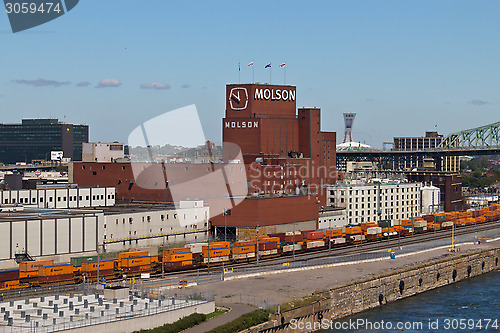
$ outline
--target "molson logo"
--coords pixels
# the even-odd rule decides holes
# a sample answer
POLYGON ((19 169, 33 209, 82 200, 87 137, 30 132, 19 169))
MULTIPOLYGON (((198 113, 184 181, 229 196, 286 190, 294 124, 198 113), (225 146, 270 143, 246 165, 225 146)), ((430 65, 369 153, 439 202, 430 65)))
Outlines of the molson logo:
POLYGON ((224 128, 258 128, 259 126, 259 122, 255 121, 226 121, 224 126, 226 127, 224 128))
POLYGON ((257 100, 269 100, 276 101, 280 100, 287 101, 295 101, 296 95, 296 91, 293 90, 269 89, 268 88, 264 89, 262 88, 258 89, 259 88, 255 89, 254 99, 257 100))

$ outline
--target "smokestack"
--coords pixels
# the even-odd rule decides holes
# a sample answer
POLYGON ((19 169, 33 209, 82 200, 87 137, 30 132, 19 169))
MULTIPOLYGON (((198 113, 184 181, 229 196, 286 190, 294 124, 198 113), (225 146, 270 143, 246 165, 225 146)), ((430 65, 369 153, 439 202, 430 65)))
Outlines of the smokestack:
POLYGON ((345 132, 344 137, 342 143, 351 142, 353 142, 352 133, 352 128, 354 119, 356 115, 356 113, 343 113, 345 125, 345 132))

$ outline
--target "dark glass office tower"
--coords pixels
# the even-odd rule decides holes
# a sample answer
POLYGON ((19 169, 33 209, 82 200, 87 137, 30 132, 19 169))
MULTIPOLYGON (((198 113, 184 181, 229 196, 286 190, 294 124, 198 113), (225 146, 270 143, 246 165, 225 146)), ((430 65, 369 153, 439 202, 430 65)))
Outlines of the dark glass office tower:
POLYGON ((34 160, 50 160, 50 151, 63 151, 65 158, 70 158, 75 161, 81 161, 82 155, 82 143, 88 142, 88 125, 77 125, 60 122, 56 119, 23 119, 21 124, 0 124, 0 161, 6 164, 10 164, 18 162, 25 162, 29 163, 34 160))

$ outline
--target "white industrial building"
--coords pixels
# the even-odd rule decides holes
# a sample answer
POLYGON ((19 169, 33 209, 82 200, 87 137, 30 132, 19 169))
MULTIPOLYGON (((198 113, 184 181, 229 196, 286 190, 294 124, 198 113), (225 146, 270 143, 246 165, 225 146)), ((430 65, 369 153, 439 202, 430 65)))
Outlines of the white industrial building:
POLYGON ((437 187, 430 185, 426 185, 421 188, 421 210, 422 214, 430 214, 436 212, 442 211, 443 210, 441 206, 440 197, 440 189, 437 187))
POLYGON ((346 208, 337 208, 326 206, 319 209, 318 226, 317 230, 325 230, 335 228, 340 228, 345 227, 348 223, 347 224, 346 208))
POLYGON ((115 142, 113 143, 103 143, 100 142, 96 143, 83 143, 82 150, 82 162, 113 162, 124 159, 125 155, 124 144, 115 142))
POLYGON ((67 262, 71 256, 84 255, 97 252, 98 240, 102 239, 104 230, 103 225, 104 219, 103 212, 99 210, 87 210, 75 209, 69 210, 47 209, 32 209, 19 206, 3 206, 0 215, 0 261, 0 268, 13 267, 17 266, 14 260, 16 254, 28 253, 32 257, 55 260, 57 262, 67 262))
POLYGON ((168 206, 159 204, 151 205, 132 204, 105 209, 103 243, 106 251, 120 251, 139 248, 156 247, 174 244, 183 245, 190 242, 198 242, 205 241, 208 236, 209 207, 204 205, 203 201, 180 201, 177 208, 172 205, 168 206))
POLYGON ((116 189, 112 187, 79 188, 72 184, 67 184, 50 186, 52 185, 41 186, 37 189, 15 190, 0 190, 0 205, 9 205, 18 204, 31 207, 63 209, 72 208, 85 208, 115 206, 115 201, 116 189))
POLYGON ((327 189, 327 204, 330 206, 344 208, 346 209, 347 224, 356 224, 368 222, 377 222, 380 220, 400 220, 409 218, 420 215, 421 197, 421 183, 405 183, 400 180, 374 179, 350 183, 346 182, 341 184, 329 186, 327 189))

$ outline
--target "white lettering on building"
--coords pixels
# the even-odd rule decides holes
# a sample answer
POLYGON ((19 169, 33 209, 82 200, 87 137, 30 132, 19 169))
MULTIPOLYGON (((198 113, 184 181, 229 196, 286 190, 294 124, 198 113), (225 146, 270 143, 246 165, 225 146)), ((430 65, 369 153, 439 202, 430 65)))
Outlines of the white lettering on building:
POLYGON ((225 128, 258 128, 259 126, 259 122, 257 121, 230 121, 232 122, 226 121, 224 125, 225 128))
POLYGON ((262 88, 258 89, 259 88, 255 89, 254 98, 256 100, 265 100, 280 101, 278 100, 287 101, 295 101, 296 97, 296 91, 292 90, 270 89, 267 88, 265 89, 262 88))

